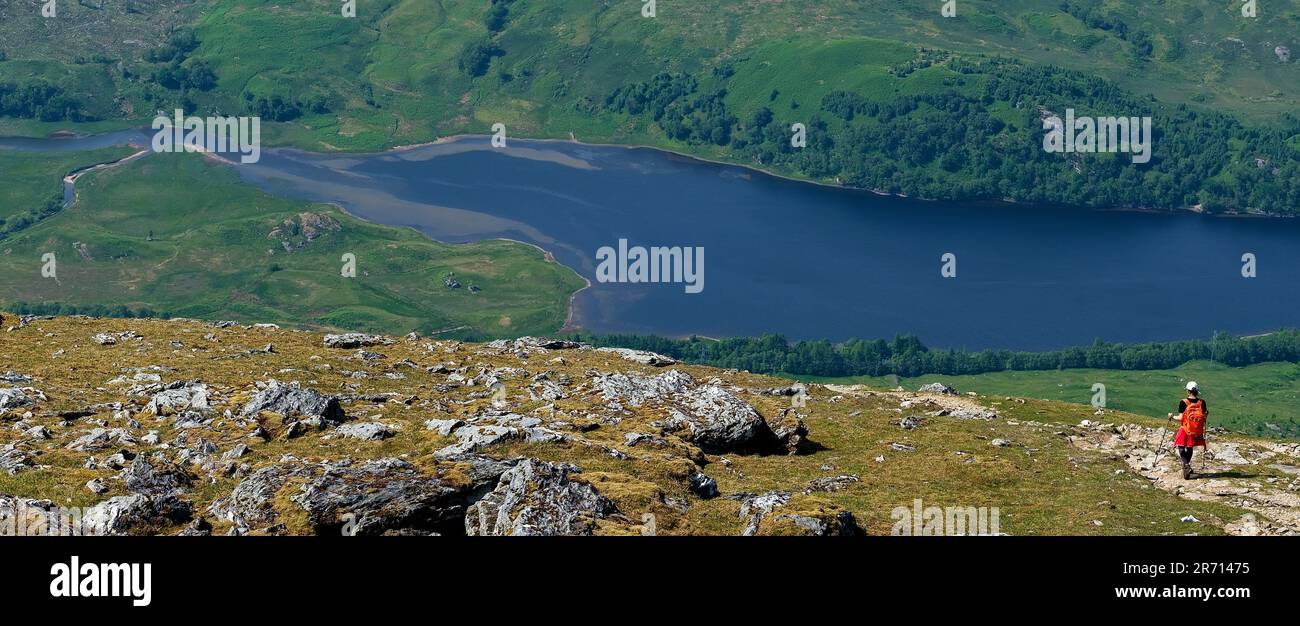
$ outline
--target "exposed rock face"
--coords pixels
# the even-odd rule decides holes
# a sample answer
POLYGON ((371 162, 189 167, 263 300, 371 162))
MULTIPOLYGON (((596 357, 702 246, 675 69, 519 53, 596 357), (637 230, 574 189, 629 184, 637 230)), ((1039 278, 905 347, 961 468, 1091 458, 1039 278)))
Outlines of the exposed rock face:
POLYGON ((502 475, 497 488, 470 507, 465 518, 465 532, 469 535, 591 535, 599 521, 617 513, 615 505, 589 485, 570 480, 571 475, 579 471, 576 466, 555 464, 526 459, 502 475))
POLYGON ((509 463, 474 455, 463 455, 447 461, 447 471, 462 477, 453 481, 442 475, 426 475, 402 459, 386 458, 355 464, 348 460, 311 464, 291 458, 256 471, 237 485, 229 496, 213 503, 210 512, 219 519, 234 523, 237 534, 253 531, 276 534, 286 532, 276 503, 290 502, 296 510, 289 513, 304 515, 310 531, 320 535, 356 534, 367 535, 391 533, 410 534, 460 534, 464 524, 466 506, 494 486, 501 474, 509 469, 509 463), (290 489, 282 498, 280 491, 290 489))
POLYGON ((346 417, 337 397, 324 395, 312 389, 300 387, 297 383, 285 385, 273 380, 269 385, 246 404, 241 411, 241 415, 254 416, 263 410, 280 414, 287 419, 295 417, 302 418, 316 417, 331 422, 342 422, 346 417))

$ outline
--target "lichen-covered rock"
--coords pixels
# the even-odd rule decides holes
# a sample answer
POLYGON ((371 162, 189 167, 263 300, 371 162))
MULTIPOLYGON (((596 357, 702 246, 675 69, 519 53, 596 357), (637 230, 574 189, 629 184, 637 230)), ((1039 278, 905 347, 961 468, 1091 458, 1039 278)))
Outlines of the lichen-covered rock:
POLYGON ((917 391, 921 393, 931 393, 945 395, 957 395, 957 390, 947 385, 940 382, 935 382, 921 386, 917 391))
POLYGON ((377 441, 382 440, 392 435, 392 431, 387 425, 377 422, 359 422, 342 425, 334 432, 338 435, 361 440, 372 441, 377 441))
POLYGON ((30 456, 21 448, 14 444, 7 444, 0 447, 0 470, 8 474, 13 475, 25 470, 30 469, 34 464, 30 456))
POLYGON ((79 451, 94 451, 127 445, 134 445, 136 441, 129 431, 122 428, 94 428, 88 433, 76 439, 67 445, 68 449, 79 451))
POLYGON ((258 470, 240 482, 229 495, 214 502, 209 511, 217 518, 234 524, 237 535, 255 531, 274 533, 288 532, 280 515, 301 516, 307 525, 306 531, 320 535, 431 534, 459 534, 463 529, 466 507, 475 499, 493 488, 501 474, 511 468, 509 463, 474 455, 462 455, 440 463, 438 474, 428 475, 402 459, 386 458, 354 464, 348 460, 310 464, 291 457, 258 470))
POLYGON ((381 336, 359 333, 345 333, 343 334, 328 334, 324 336, 323 341, 325 347, 347 349, 351 349, 384 344, 393 342, 381 336))
POLYGON ((241 411, 242 416, 254 416, 263 411, 278 413, 287 419, 297 417, 302 418, 315 417, 332 422, 342 422, 346 417, 337 397, 325 395, 313 389, 302 387, 296 383, 290 384, 283 384, 273 380, 268 386, 245 404, 241 411))
POLYGON ((196 382, 192 382, 180 387, 164 390, 154 395, 144 411, 159 416, 175 415, 188 410, 200 412, 209 411, 208 397, 209 391, 206 385, 196 382))
POLYGON ((497 425, 472 425, 459 428, 453 432, 459 442, 436 451, 435 458, 446 458, 477 451, 485 447, 505 440, 519 437, 520 433, 516 428, 497 425))
POLYGON ((464 521, 466 535, 526 535, 592 535, 599 521, 616 514, 617 510, 613 503, 589 485, 571 480, 571 476, 579 472, 577 466, 554 464, 527 458, 501 476, 497 488, 469 507, 464 521))
POLYGON ((10 388, 0 388, 0 410, 13 408, 30 405, 34 401, 20 388, 12 387, 10 388))
POLYGON ((732 451, 753 451, 770 447, 775 437, 765 421, 753 407, 730 392, 717 385, 702 385, 683 398, 681 411, 675 411, 665 425, 705 451, 713 453, 732 451))
POLYGON ((670 357, 652 352, 638 350, 619 348, 597 348, 597 351, 612 353, 626 360, 650 366, 661 367, 673 365, 677 362, 670 357))
POLYGON ((619 373, 606 374, 597 376, 595 383, 597 389, 607 401, 623 402, 630 406, 637 407, 655 400, 665 400, 674 395, 685 392, 694 385, 694 379, 688 374, 675 369, 653 376, 644 376, 619 373))
POLYGON ((746 520, 746 525, 742 532, 743 536, 766 535, 854 536, 864 534, 851 513, 832 506, 818 505, 811 507, 797 507, 791 504, 793 494, 773 491, 757 495, 747 494, 739 496, 741 500, 741 517, 746 520))
POLYGON ((775 444, 789 454, 795 454, 799 452, 803 445, 809 432, 807 426, 802 417, 792 409, 787 408, 782 410, 780 414, 765 420, 775 440, 775 444))
POLYGON ((176 522, 182 522, 191 519, 192 505, 183 498, 183 488, 189 487, 196 479, 182 467, 167 462, 158 455, 138 455, 124 473, 124 483, 128 492, 146 496, 149 500, 149 504, 155 514, 176 522))

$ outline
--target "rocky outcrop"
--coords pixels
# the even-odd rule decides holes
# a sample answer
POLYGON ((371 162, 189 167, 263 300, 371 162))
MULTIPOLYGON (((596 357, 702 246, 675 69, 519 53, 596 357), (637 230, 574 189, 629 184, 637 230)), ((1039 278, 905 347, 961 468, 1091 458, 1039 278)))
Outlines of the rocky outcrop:
POLYGON ((291 458, 258 470, 238 484, 228 497, 215 501, 209 512, 219 519, 233 524, 235 533, 281 534, 297 530, 321 535, 432 534, 458 534, 463 531, 467 505, 495 486, 499 477, 511 467, 509 463, 474 455, 462 455, 439 464, 439 474, 425 474, 403 459, 386 458, 356 463, 346 460, 313 464, 291 458), (305 529, 288 528, 284 517, 304 519, 305 529))
POLYGON ((616 514, 617 510, 613 503, 589 485, 571 480, 579 470, 576 466, 549 463, 527 459, 501 475, 497 488, 470 507, 465 517, 465 534, 470 535, 592 535, 599 521, 616 514))
POLYGON ((383 336, 358 333, 345 333, 343 334, 328 334, 324 336, 323 343, 325 347, 334 348, 351 349, 392 343, 383 336))
POLYGON ((662 367, 676 364, 676 361, 670 357, 652 352, 620 348, 597 348, 596 351, 612 353, 625 360, 649 366, 662 367))
POLYGON ((856 536, 864 534, 851 513, 834 507, 820 506, 810 510, 791 507, 792 494, 774 491, 757 495, 743 494, 739 497, 741 501, 740 516, 747 521, 741 535, 748 536, 767 534, 825 536, 856 536))

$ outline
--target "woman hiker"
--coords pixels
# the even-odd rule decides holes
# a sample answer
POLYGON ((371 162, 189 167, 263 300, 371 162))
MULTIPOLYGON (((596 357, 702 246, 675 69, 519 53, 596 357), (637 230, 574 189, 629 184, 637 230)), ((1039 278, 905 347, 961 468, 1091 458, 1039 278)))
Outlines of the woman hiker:
MULTIPOLYGON (((1190 479, 1192 472, 1191 461, 1194 449, 1198 446, 1206 446, 1204 434, 1208 410, 1205 400, 1199 398, 1199 389, 1196 382, 1192 381, 1187 383, 1187 397, 1179 402, 1178 413, 1181 417, 1181 424, 1174 443, 1182 460, 1182 471, 1184 479, 1190 479)), ((1173 418, 1174 413, 1170 413, 1168 417, 1173 418)))

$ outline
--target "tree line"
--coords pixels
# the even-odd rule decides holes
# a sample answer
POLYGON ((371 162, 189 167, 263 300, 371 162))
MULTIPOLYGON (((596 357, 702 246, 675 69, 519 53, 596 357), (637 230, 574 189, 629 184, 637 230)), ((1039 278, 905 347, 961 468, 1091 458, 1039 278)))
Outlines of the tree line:
POLYGON ((571 338, 598 346, 628 348, 653 351, 689 363, 761 373, 834 377, 894 375, 912 377, 928 374, 967 375, 1006 371, 1034 371, 1088 368, 1122 370, 1172 369, 1191 361, 1206 360, 1236 367, 1268 362, 1300 362, 1300 331, 1288 329, 1262 336, 1240 337, 1218 332, 1211 339, 1127 344, 1096 341, 1092 345, 1045 351, 929 349, 915 336, 898 336, 891 340, 852 339, 838 344, 823 340, 790 342, 782 335, 770 334, 759 337, 714 340, 697 337, 673 339, 647 335, 603 335, 573 334, 571 338))

